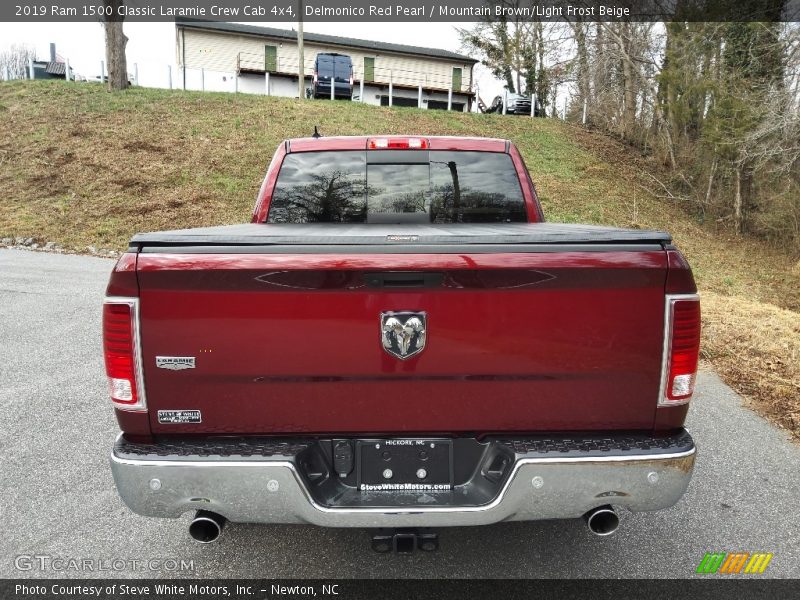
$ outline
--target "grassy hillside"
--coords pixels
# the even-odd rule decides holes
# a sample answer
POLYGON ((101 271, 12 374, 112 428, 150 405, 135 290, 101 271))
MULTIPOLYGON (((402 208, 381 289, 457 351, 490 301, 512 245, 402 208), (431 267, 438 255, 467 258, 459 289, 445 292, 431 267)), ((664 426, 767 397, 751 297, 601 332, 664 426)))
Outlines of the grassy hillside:
POLYGON ((17 82, 0 84, 0 237, 32 237, 80 251, 88 246, 123 249, 133 232, 248 221, 254 198, 274 149, 283 138, 309 135, 316 124, 324 135, 408 133, 502 137, 516 142, 535 180, 548 220, 661 228, 670 231, 692 264, 704 299, 704 354, 731 384, 750 397, 759 409, 800 437, 800 262, 780 250, 699 224, 680 206, 659 196, 664 194, 651 175, 660 179, 659 167, 607 137, 553 120, 374 107, 355 103, 267 98, 256 96, 135 89, 113 96, 97 85, 56 82, 17 82))

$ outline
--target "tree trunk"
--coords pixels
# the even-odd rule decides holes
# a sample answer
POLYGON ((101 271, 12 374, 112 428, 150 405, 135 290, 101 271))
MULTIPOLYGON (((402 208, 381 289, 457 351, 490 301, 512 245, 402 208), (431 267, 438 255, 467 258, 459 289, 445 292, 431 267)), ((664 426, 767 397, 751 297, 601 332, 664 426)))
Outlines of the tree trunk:
POLYGON ((634 72, 630 57, 629 47, 631 42, 631 34, 630 23, 626 21, 622 23, 620 35, 620 50, 622 54, 623 90, 623 134, 627 139, 632 140, 634 136, 636 113, 636 97, 634 81, 634 72))
POLYGON ((754 179, 753 168, 751 164, 746 163, 742 166, 741 175, 741 210, 742 214, 741 231, 743 233, 749 232, 750 228, 751 215, 756 212, 755 198, 753 193, 754 179))
POLYGON ((501 18, 497 30, 498 39, 503 56, 503 76, 505 80, 508 91, 513 93, 515 90, 513 75, 511 67, 513 60, 513 52, 511 46, 512 45, 508 35, 508 27, 505 18, 501 18))
POLYGON ((546 104, 547 82, 546 78, 545 49, 545 43, 543 25, 541 21, 536 21, 534 26, 539 43, 537 48, 536 89, 537 100, 542 104, 542 108, 546 104))
MULTIPOLYGON (((699 139, 702 134, 702 129, 709 107, 709 93, 703 92, 699 99, 699 106, 695 118, 694 129, 695 139, 699 139)), ((711 71, 712 52, 706 49, 703 56, 703 60, 701 70, 701 81, 711 81, 712 76, 711 71)))
MULTIPOLYGON (((301 101, 305 99, 305 93, 304 42, 303 5, 303 0, 298 0, 298 16, 299 14, 297 39, 298 43, 298 99, 301 101)), ((335 91, 335 76, 331 78, 331 86, 335 91)), ((363 102, 363 98, 359 99, 363 102)), ((335 67, 333 67, 335 73, 335 67)), ((362 77, 363 80, 363 72, 362 77)))
POLYGON ((593 86, 595 100, 600 100, 607 91, 606 86, 607 65, 606 64, 605 32, 602 23, 595 23, 594 60, 595 64, 593 68, 593 86))
POLYGON ((128 39, 123 32, 123 17, 119 16, 118 11, 124 4, 124 0, 102 0, 107 11, 113 11, 111 15, 105 17, 104 23, 105 27, 105 38, 106 60, 108 75, 108 91, 117 91, 127 89, 128 83, 127 64, 125 50, 128 39))
POLYGON ((576 45, 578 70, 577 75, 578 92, 582 106, 585 103, 591 104, 589 74, 589 52, 586 38, 588 25, 581 20, 578 20, 571 24, 574 34, 576 45))
POLYGON ((711 206, 712 193, 718 162, 718 158, 716 154, 716 150, 715 148, 714 157, 710 169, 706 193, 705 198, 705 203, 706 207, 711 206))
MULTIPOLYGON (((538 35, 535 27, 531 27, 528 34, 529 41, 525 46, 522 53, 525 89, 524 88, 524 95, 531 96, 536 93, 536 82, 538 73, 537 62, 537 53, 539 45, 544 43, 544 40, 540 39, 538 35)), ((519 93, 523 93, 520 88, 519 93)))
POLYGON ((734 229, 737 234, 742 234, 742 200, 741 185, 742 169, 741 165, 737 165, 735 169, 735 182, 734 209, 734 229))

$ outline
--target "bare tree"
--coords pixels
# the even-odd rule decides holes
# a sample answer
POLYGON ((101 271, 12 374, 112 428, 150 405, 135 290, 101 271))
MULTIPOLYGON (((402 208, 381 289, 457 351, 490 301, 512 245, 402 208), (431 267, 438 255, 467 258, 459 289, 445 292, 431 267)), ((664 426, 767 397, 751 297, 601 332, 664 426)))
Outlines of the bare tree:
POLYGON ((0 52, 0 77, 5 77, 6 71, 10 79, 23 79, 28 77, 28 69, 31 60, 36 60, 36 53, 34 48, 24 44, 14 44, 7 50, 0 52))
POLYGON ((482 57, 482 61, 491 71, 494 76, 504 81, 508 90, 512 92, 516 91, 514 72, 514 65, 518 65, 521 61, 521 54, 515 46, 514 42, 518 25, 512 24, 510 32, 509 23, 504 17, 496 21, 481 22, 471 29, 462 29, 458 30, 463 45, 478 53, 482 57))
MULTIPOLYGON (((570 100, 566 118, 579 119, 586 101, 588 125, 619 137, 670 167, 664 181, 651 177, 659 185, 654 195, 685 204, 688 211, 710 214, 736 231, 793 242, 800 251, 800 23, 781 23, 780 12, 789 0, 770 0, 762 21, 703 22, 693 17, 694 3, 688 0, 674 0, 677 12, 685 17, 667 22, 642 22, 626 21, 546 23, 491 20, 461 33, 464 45, 478 54, 497 77, 506 81, 508 89, 537 94, 551 104, 567 95, 570 100)), ((496 4, 511 5, 520 0, 491 0, 496 4)))
MULTIPOLYGON (((569 37, 563 24, 529 20, 519 16, 507 18, 502 15, 479 23, 468 29, 458 29, 462 44, 470 53, 476 54, 497 78, 504 81, 507 91, 530 96, 536 94, 539 104, 547 105, 554 90, 553 86, 561 82, 553 78, 555 71, 563 72, 565 68, 560 63, 560 44, 569 37)), ((490 0, 492 5, 506 8, 513 15, 516 9, 524 4, 524 0, 490 0)))
POLYGON ((578 95, 581 105, 592 102, 592 97, 590 84, 591 80, 589 49, 587 39, 590 25, 581 19, 568 22, 574 36, 576 53, 575 68, 578 91, 578 95))
POLYGON ((128 86, 127 64, 125 50, 128 40, 123 31, 123 23, 124 17, 120 16, 120 9, 124 4, 124 0, 102 0, 106 11, 106 17, 104 18, 106 59, 108 74, 108 87, 109 91, 125 90, 128 86))

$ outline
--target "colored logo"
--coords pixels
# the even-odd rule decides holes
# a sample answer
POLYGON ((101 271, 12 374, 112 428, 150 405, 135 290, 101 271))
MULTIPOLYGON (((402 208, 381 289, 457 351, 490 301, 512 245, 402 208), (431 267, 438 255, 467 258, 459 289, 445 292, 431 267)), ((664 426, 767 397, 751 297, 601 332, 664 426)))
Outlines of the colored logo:
POLYGON ((717 553, 706 553, 702 560, 698 566, 696 572, 703 574, 712 574, 716 573, 721 574, 759 574, 764 572, 773 557, 773 553, 728 553, 721 552, 717 553))

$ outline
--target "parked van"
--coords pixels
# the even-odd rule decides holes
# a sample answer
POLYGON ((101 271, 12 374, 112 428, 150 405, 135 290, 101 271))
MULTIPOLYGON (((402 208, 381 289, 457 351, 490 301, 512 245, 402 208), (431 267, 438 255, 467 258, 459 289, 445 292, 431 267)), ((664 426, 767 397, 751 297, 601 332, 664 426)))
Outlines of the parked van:
POLYGON ((318 98, 330 98, 331 92, 331 81, 334 80, 334 92, 335 98, 344 99, 351 99, 353 87, 353 68, 350 56, 333 53, 321 53, 316 55, 313 82, 313 97, 318 98))

